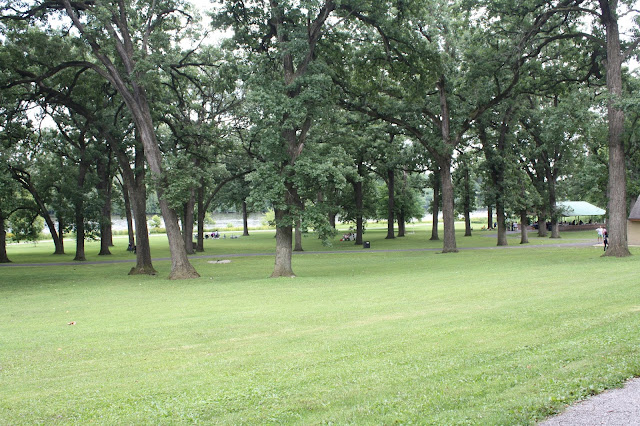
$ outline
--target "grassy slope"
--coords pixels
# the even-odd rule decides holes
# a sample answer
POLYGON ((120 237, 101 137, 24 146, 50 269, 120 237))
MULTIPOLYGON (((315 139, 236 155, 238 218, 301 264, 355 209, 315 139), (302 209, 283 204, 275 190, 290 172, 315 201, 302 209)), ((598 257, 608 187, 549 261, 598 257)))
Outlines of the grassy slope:
MULTIPOLYGON (((341 423, 527 423, 558 410, 565 404, 640 374, 639 346, 640 302, 636 258, 603 259, 595 248, 540 248, 519 250, 483 250, 444 255, 433 252, 314 254, 296 257, 293 264, 299 278, 270 280, 273 257, 236 258, 228 265, 208 264, 206 259, 193 259, 203 279, 177 282, 167 281, 169 262, 157 262, 159 277, 127 277, 121 265, 81 265, 68 267, 0 268, 0 421, 5 424, 45 422, 106 423, 210 422, 255 424, 268 422, 341 423)), ((209 244, 250 244, 243 249, 259 251, 271 238, 216 241, 209 244)), ((378 235, 369 234, 377 246, 386 244, 378 235)), ((415 243, 409 239, 393 243, 408 247, 415 243)))

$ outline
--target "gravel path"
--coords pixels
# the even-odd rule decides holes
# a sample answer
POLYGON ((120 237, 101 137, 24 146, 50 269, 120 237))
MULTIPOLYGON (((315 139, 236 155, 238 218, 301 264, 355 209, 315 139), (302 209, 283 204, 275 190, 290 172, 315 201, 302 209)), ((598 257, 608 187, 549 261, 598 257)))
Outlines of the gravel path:
POLYGON ((543 426, 588 426, 603 425, 616 426, 629 425, 640 426, 640 379, 636 378, 627 382, 623 388, 610 390, 569 407, 566 411, 539 424, 543 426))

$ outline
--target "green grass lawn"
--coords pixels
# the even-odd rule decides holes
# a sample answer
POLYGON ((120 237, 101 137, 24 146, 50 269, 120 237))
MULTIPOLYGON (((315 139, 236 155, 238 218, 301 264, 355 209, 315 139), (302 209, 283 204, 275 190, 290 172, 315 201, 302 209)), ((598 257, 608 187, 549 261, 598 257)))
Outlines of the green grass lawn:
MULTIPOLYGON (((431 225, 422 223, 407 226, 406 237, 386 240, 386 225, 370 224, 364 235, 364 240, 370 241, 372 249, 410 250, 415 249, 442 249, 443 244, 442 225, 440 231, 441 240, 431 241, 431 225)), ((232 235, 239 236, 243 232, 235 231, 231 232, 221 231, 227 238, 204 240, 205 252, 196 254, 209 256, 232 254, 265 253, 275 253, 275 231, 250 231, 251 237, 234 239, 228 238, 232 235)), ((65 239, 66 255, 53 255, 54 247, 52 241, 40 241, 36 243, 24 243, 8 245, 8 257, 15 263, 39 263, 72 262, 75 255, 75 240, 65 239)), ((128 243, 126 236, 115 236, 114 241, 115 247, 111 248, 112 256, 97 256, 100 249, 99 242, 86 242, 85 254, 88 261, 135 260, 135 254, 126 251, 128 243)), ((339 240, 347 231, 346 227, 340 231, 327 247, 312 233, 304 234, 303 246, 306 251, 347 251, 362 250, 362 246, 357 246, 352 242, 344 242, 339 240)), ((494 247, 497 241, 495 230, 475 230, 472 237, 464 237, 464 223, 457 223, 456 239, 458 248, 485 247, 494 247)), ((596 244, 596 231, 563 232, 560 239, 540 238, 535 231, 529 233, 529 245, 556 244, 591 241, 596 244)), ((152 254, 153 258, 169 258, 170 254, 165 234, 152 234, 150 240, 152 254)), ((520 246, 520 233, 510 233, 507 238, 509 245, 520 246)))
MULTIPOLYGON (((168 281, 169 261, 155 261, 158 276, 127 276, 128 265, 116 264, 0 268, 0 424, 67 423, 132 424, 221 423, 228 424, 313 423, 525 424, 535 422, 573 402, 640 374, 640 281, 638 277, 638 249, 632 247, 633 257, 622 259, 602 258, 598 247, 539 247, 514 250, 464 250, 454 255, 431 251, 378 253, 361 249, 356 253, 316 253, 294 257, 295 279, 267 279, 273 267, 273 256, 235 257, 230 264, 210 264, 207 259, 192 259, 202 278, 184 281, 168 281)), ((257 233, 248 239, 208 241, 207 254, 273 251, 273 234, 257 233)), ((392 241, 385 240, 383 231, 367 233, 373 248, 441 248, 441 242, 430 242, 423 231, 392 241)), ((52 258, 44 244, 11 246, 8 254, 17 263, 23 258, 36 262, 52 258)), ((494 246, 496 241, 477 232, 473 238, 459 238, 459 247, 494 246)), ((165 238, 154 238, 154 258, 168 255, 165 238)), ((323 248, 311 235, 303 241, 309 251, 323 248)), ((559 242, 589 240, 592 233, 576 234, 559 242)), ((125 239, 112 257, 127 258, 125 239)), ((336 243, 333 249, 356 249, 351 243, 336 243)))

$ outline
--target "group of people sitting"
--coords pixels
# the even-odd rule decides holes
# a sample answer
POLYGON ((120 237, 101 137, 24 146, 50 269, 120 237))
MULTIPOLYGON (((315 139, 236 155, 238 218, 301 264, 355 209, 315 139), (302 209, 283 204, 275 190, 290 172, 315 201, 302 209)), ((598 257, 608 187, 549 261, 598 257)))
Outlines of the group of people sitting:
POLYGON ((344 234, 340 241, 355 241, 356 239, 356 234, 355 232, 352 232, 344 234))
POLYGON ((205 239, 211 238, 214 239, 218 239, 220 238, 220 234, 217 230, 209 234, 205 234, 205 239))

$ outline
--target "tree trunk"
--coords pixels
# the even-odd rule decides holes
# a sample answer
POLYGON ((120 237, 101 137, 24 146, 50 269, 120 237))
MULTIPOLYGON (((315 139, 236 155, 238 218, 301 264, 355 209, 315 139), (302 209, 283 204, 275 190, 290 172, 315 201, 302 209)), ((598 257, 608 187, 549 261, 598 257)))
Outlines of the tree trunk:
POLYGON ((194 220, 195 198, 195 194, 193 188, 190 192, 189 200, 185 203, 184 208, 184 217, 182 223, 182 233, 185 245, 185 249, 187 254, 194 254, 193 235, 194 220))
POLYGON ((23 170, 14 167, 10 167, 10 171, 14 179, 33 196, 34 200, 38 206, 40 214, 43 218, 50 232, 55 248, 53 255, 64 255, 64 247, 62 237, 62 233, 58 233, 53 220, 45 203, 36 189, 33 185, 29 173, 23 170))
POLYGON ((547 169, 547 178, 549 197, 549 206, 551 214, 551 234, 550 238, 560 238, 559 230, 557 205, 556 194, 556 186, 555 184, 556 180, 554 175, 549 166, 544 167, 547 169))
POLYGON ((248 225, 248 212, 246 200, 243 200, 242 203, 243 226, 243 236, 249 236, 248 225))
POLYGON ((395 192, 395 174, 393 169, 388 169, 387 172, 388 201, 388 216, 387 235, 385 239, 395 239, 394 229, 395 215, 394 216, 395 202, 394 198, 395 192))
POLYGON ((64 254, 64 232, 66 224, 64 222, 64 218, 61 217, 56 219, 58 219, 58 228, 57 235, 59 239, 60 249, 61 249, 61 253, 53 253, 56 254, 64 254))
POLYGON ((331 212, 329 213, 328 214, 328 219, 329 225, 332 229, 336 229, 337 218, 337 214, 335 212, 331 212))
POLYGON ((299 252, 300 252, 304 251, 302 245, 302 233, 301 226, 302 226, 300 217, 296 220, 295 233, 295 244, 294 251, 299 252))
POLYGON ((487 208, 488 218, 487 216, 488 222, 487 229, 493 229, 493 210, 492 205, 488 205, 487 208))
POLYGON ((161 212, 163 217, 170 249, 172 266, 169 279, 187 279, 196 278, 200 276, 189 262, 186 249, 178 223, 178 217, 176 213, 164 198, 164 190, 162 186, 164 176, 161 159, 161 153, 156 138, 149 108, 143 90, 138 90, 136 94, 137 103, 131 106, 134 118, 144 150, 148 165, 153 175, 152 179, 157 182, 156 191, 161 212))
POLYGON ((405 237, 406 226, 405 221, 405 214, 403 209, 401 209, 398 216, 398 237, 405 237))
POLYGON ((547 215, 545 209, 543 209, 539 212, 538 219, 538 237, 547 237, 547 232, 546 219, 547 215))
POLYGON ((157 273, 152 264, 149 240, 148 227, 146 217, 146 193, 145 178, 144 157, 143 150, 139 143, 135 146, 135 159, 134 170, 131 169, 128 156, 119 148, 117 143, 111 139, 110 134, 105 134, 115 153, 122 172, 123 180, 123 187, 127 188, 135 223, 135 243, 136 265, 130 270, 129 275, 154 275, 157 273))
POLYGON ((82 212, 82 203, 76 202, 75 213, 76 237, 76 252, 75 256, 73 260, 78 261, 86 261, 85 252, 85 235, 84 216, 82 212))
POLYGON ((80 164, 77 180, 77 192, 75 195, 75 215, 76 237, 76 253, 74 259, 76 261, 86 261, 85 250, 85 238, 84 195, 84 185, 87 172, 89 167, 85 160, 83 159, 80 164))
POLYGON ((520 211, 520 224, 521 240, 520 244, 525 244, 529 243, 528 237, 527 226, 527 213, 526 209, 524 209, 520 211))
POLYGON ((508 244, 506 231, 505 218, 505 211, 503 202, 500 195, 499 199, 496 203, 496 212, 498 232, 497 242, 497 246, 507 246, 508 244))
POLYGON ((129 186, 123 182, 122 187, 122 191, 124 202, 124 206, 126 219, 127 223, 128 239, 128 246, 132 248, 135 244, 134 232, 133 223, 133 219, 131 211, 131 204, 129 192, 129 186))
POLYGON ((272 278, 281 277, 296 277, 292 270, 292 266, 291 262, 292 256, 292 245, 293 241, 292 228, 290 225, 283 226, 281 223, 286 214, 286 212, 280 209, 274 209, 276 224, 276 251, 274 271, 271 276, 272 278))
POLYGON ((152 264, 151 253, 150 249, 148 228, 146 214, 146 188, 144 182, 139 182, 134 185, 130 185, 131 197, 133 212, 133 216, 135 221, 136 243, 135 247, 136 261, 136 266, 130 270, 129 275, 155 275, 157 272, 152 264))
POLYGON ((438 218, 439 214, 440 198, 441 176, 440 169, 434 171, 433 197, 432 206, 432 231, 430 240, 435 241, 439 240, 438 229, 438 218))
POLYGON ((626 184, 626 173, 625 156, 622 135, 624 128, 624 112, 616 105, 622 95, 622 77, 621 66, 623 61, 617 17, 617 1, 599 0, 602 12, 602 21, 606 30, 607 61, 606 66, 606 82, 609 95, 608 105, 609 143, 609 188, 608 221, 607 225, 609 245, 603 256, 627 257, 631 255, 628 248, 627 233, 626 184))
POLYGON ((356 180, 352 183, 354 191, 355 198, 356 216, 356 236, 355 245, 362 245, 363 243, 364 222, 363 217, 364 205, 363 184, 363 180, 365 173, 365 169, 364 165, 361 160, 358 164, 358 174, 360 178, 356 180))
POLYGON ((0 212, 0 263, 11 263, 10 259, 8 257, 6 247, 7 246, 6 241, 6 237, 5 218, 0 212))
POLYGON ((206 216, 204 179, 200 179, 200 185, 197 190, 197 239, 196 252, 204 252, 204 229, 206 216))
POLYGON ((353 183, 353 191, 355 195, 356 199, 356 238, 355 245, 362 245, 362 239, 364 232, 364 221, 363 217, 364 201, 364 195, 362 191, 362 181, 358 181, 353 183))
POLYGON ((98 192, 101 198, 102 203, 100 223, 100 250, 98 255, 112 255, 109 248, 112 244, 111 209, 111 177, 109 171, 110 167, 103 162, 102 159, 98 159, 96 165, 98 178, 99 180, 97 187, 98 192))
POLYGON ((442 183, 442 195, 444 231, 444 236, 443 253, 451 253, 458 252, 455 235, 454 199, 454 191, 451 172, 451 157, 443 157, 441 160, 440 168, 442 183))

